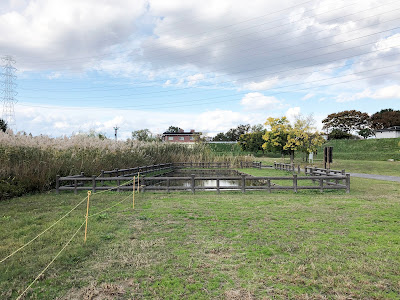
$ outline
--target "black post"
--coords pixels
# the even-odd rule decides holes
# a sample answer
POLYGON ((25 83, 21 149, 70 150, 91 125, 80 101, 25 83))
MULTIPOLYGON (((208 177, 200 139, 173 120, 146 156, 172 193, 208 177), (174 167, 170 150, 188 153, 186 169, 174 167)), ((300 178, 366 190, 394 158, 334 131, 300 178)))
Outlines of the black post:
POLYGON ((216 181, 217 189, 217 193, 220 194, 220 182, 219 177, 216 181))
POLYGON ((242 184, 242 188, 241 186, 242 190, 242 193, 245 193, 246 189, 245 186, 246 182, 246 178, 245 176, 247 175, 242 174, 241 177, 242 175, 242 180, 241 178, 242 184))
POLYGON ((297 174, 293 174, 293 188, 295 193, 297 193, 297 188, 298 184, 297 179, 297 174))

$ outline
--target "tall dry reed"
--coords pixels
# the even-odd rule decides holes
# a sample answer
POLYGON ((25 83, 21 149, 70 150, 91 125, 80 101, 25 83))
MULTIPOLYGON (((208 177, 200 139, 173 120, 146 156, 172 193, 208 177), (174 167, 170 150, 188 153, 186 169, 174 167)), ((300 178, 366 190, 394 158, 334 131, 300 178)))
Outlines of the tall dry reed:
POLYGON ((46 136, 40 136, 34 137, 22 134, 14 135, 0 132, 0 200, 34 191, 43 191, 53 188, 56 175, 64 176, 78 174, 82 172, 88 175, 97 175, 103 170, 111 170, 117 168, 124 168, 170 162, 201 161, 213 161, 224 162, 228 161, 234 164, 247 159, 243 157, 231 156, 215 156, 207 145, 201 144, 196 144, 191 147, 180 144, 153 142, 124 141, 102 140, 96 137, 90 137, 86 135, 76 135, 71 137, 53 138, 46 136))

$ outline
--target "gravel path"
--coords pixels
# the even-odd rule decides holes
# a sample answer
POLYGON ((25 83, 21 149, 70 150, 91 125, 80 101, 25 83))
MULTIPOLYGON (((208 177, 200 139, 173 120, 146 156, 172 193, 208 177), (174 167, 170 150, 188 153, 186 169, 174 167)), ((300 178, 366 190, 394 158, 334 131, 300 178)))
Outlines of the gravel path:
POLYGON ((373 174, 355 173, 348 173, 353 177, 358 177, 363 178, 380 180, 389 181, 400 182, 400 177, 398 176, 377 175, 373 174))

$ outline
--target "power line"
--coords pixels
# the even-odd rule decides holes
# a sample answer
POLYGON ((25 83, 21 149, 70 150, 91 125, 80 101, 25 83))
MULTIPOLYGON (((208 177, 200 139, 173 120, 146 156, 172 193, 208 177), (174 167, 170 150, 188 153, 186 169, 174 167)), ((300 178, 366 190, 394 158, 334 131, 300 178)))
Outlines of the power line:
MULTIPOLYGON (((302 61, 306 61, 310 59, 314 59, 318 57, 322 57, 328 55, 336 54, 343 51, 347 51, 353 49, 357 49, 363 46, 374 44, 377 42, 372 42, 352 47, 331 52, 319 54, 320 55, 314 55, 310 57, 302 58, 271 65, 265 66, 261 68, 257 68, 250 70, 232 73, 228 74, 230 75, 252 71, 254 71, 268 67, 269 68, 285 65, 292 63, 297 63, 302 61)), ((348 42, 350 42, 373 35, 377 34, 381 32, 378 32, 348 40, 317 48, 313 50, 321 49, 348 42)), ((142 95, 139 93, 133 93, 135 94, 116 95, 112 95, 112 97, 128 97, 142 95)), ((106 97, 98 96, 91 97, 80 97, 80 99, 89 99, 93 98, 97 99, 102 98, 108 98, 111 96, 104 96, 106 97)), ((301 51, 290 54, 293 55, 303 53, 309 51, 301 51)), ((276 74, 276 72, 272 72, 264 75, 272 75, 276 74)), ((180 95, 185 93, 181 93, 179 94, 173 94, 167 96, 180 95)), ((63 98, 64 100, 67 99, 77 99, 75 98, 63 98)), ((279 57, 284 59, 287 55, 279 57)), ((33 99, 36 97, 25 97, 28 98, 33 99)), ((158 93, 156 92, 149 92, 149 94, 154 93, 158 93)), ((393 29, 388 29, 390 30, 382 31, 385 32, 393 29)), ((303 67, 308 67, 307 65, 303 67)), ((185 87, 181 89, 186 89, 185 87)), ((141 94, 146 94, 145 92, 141 94)), ((42 98, 44 97, 39 97, 42 98)))
MULTIPOLYGON (((140 108, 144 107, 155 108, 153 107, 162 108, 173 108, 180 107, 195 106, 207 104, 213 104, 218 103, 231 102, 232 99, 220 101, 215 101, 215 99, 226 98, 230 97, 230 98, 244 95, 249 92, 241 92, 243 93, 238 93, 227 95, 198 99, 187 101, 181 101, 171 102, 163 106, 159 104, 149 105, 134 105, 130 106, 110 107, 69 107, 67 108, 63 107, 63 109, 76 110, 80 110, 84 109, 91 110, 116 109, 125 109, 135 110, 135 108, 140 108), (207 102, 203 102, 205 100, 214 100, 207 102), (180 104, 174 106, 169 104, 180 104), (184 104, 189 102, 194 104, 184 104), (200 103, 196 103, 196 102, 202 102, 200 103)), ((357 81, 378 77, 399 73, 400 71, 394 71, 376 75, 348 80, 343 81, 329 84, 320 85, 293 90, 270 94, 268 96, 286 93, 293 93, 306 91, 312 89, 324 87, 332 87, 340 84, 344 84, 357 81)), ((53 106, 41 106, 20 104, 21 106, 42 108, 53 109, 59 107, 53 106)))
MULTIPOLYGON (((291 45, 284 47, 280 47, 273 49, 268 49, 268 51, 260 52, 256 55, 263 54, 273 52, 281 51, 284 49, 297 47, 308 43, 310 42, 304 42, 295 45, 291 45)), ((318 39, 314 39, 313 42, 331 38, 357 31, 371 27, 371 24, 366 26, 330 36, 318 39)), ((395 8, 388 11, 359 19, 354 21, 357 22, 371 18, 375 18, 384 14, 391 13, 395 11, 400 10, 400 8, 395 8)), ((306 36, 311 35, 315 35, 330 29, 329 28, 307 33, 300 36, 284 40, 284 42, 294 39, 304 38, 306 36)), ((157 84, 151 84, 153 85, 138 86, 134 86, 121 89, 141 88, 145 88, 155 86, 160 86, 157 84)), ((87 87, 89 88, 82 88, 68 89, 68 92, 84 90, 96 90, 93 88, 87 87)), ((325 22, 332 22, 345 17, 360 13, 361 12, 357 12, 327 21, 325 22)), ((227 69, 218 69, 211 71, 202 73, 203 75, 206 74, 218 72, 226 70, 227 69)), ((385 23, 395 21, 399 19, 397 16, 396 18, 378 23, 381 25, 385 23)), ((249 48, 243 50, 242 53, 248 50, 253 50, 262 47, 263 45, 255 47, 249 48)), ((264 37, 267 38, 273 37, 278 35, 282 36, 282 34, 275 34, 275 35, 264 37)), ((98 89, 98 91, 106 91, 111 89, 104 88, 102 89, 98 89)), ((43 90, 43 89, 32 89, 22 88, 25 90, 43 90)), ((59 89, 54 89, 50 91, 63 91, 59 89)), ((221 75, 217 75, 216 77, 226 76, 225 74, 221 75)), ((120 85, 115 89, 121 90, 120 85)), ((196 81, 194 80, 188 80, 187 82, 196 81)), ((227 61, 233 60, 237 61, 235 59, 231 59, 227 61)), ((286 33, 291 33, 290 31, 286 33)), ((190 62, 195 62, 194 60, 190 62)), ((136 82, 137 84, 141 82, 136 82)), ((46 91, 49 91, 47 88, 46 91)))

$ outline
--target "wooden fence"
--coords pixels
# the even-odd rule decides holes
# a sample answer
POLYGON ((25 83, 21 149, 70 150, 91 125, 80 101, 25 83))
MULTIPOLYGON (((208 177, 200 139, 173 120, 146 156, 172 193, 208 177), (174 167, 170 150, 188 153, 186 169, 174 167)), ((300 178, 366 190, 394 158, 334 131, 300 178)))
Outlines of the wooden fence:
POLYGON ((179 162, 177 163, 173 163, 173 166, 177 168, 231 168, 231 163, 229 162, 179 162))
POLYGON ((274 162, 274 169, 281 170, 289 171, 294 172, 300 173, 301 169, 299 164, 297 167, 297 169, 295 165, 296 164, 290 164, 280 163, 274 162))
POLYGON ((306 165, 305 170, 305 174, 307 175, 316 176, 320 176, 324 175, 328 176, 332 175, 336 175, 341 174, 339 175, 344 175, 346 174, 345 170, 338 170, 328 169, 313 167, 307 167, 306 165))
POLYGON ((121 169, 115 169, 110 171, 106 171, 102 170, 101 173, 100 177, 106 177, 106 175, 110 176, 111 177, 116 177, 123 176, 130 177, 137 176, 138 173, 143 174, 158 172, 164 170, 170 169, 174 167, 172 163, 166 163, 164 164, 159 164, 146 166, 142 166, 133 168, 121 169))
MULTIPOLYGON (((95 192, 98 190, 113 190, 120 191, 132 189, 131 185, 125 185, 127 182, 132 180, 134 176, 137 178, 138 174, 142 175, 139 183, 136 178, 136 183, 141 185, 143 191, 148 190, 165 190, 168 192, 172 190, 189 190, 193 193, 197 190, 216 190, 218 194, 222 190, 239 190, 244 193, 247 190, 266 190, 270 192, 273 190, 292 190, 295 192, 302 189, 319 189, 321 192, 326 189, 345 189, 347 193, 350 191, 350 174, 345 174, 344 170, 340 171, 310 167, 305 167, 305 172, 306 176, 301 177, 295 174, 291 177, 261 177, 251 176, 243 173, 233 176, 195 176, 195 175, 180 177, 164 177, 164 175, 170 173, 176 168, 190 167, 193 168, 230 168, 230 163, 192 162, 185 162, 183 163, 168 163, 124 169, 117 169, 109 171, 102 171, 100 176, 85 177, 84 173, 77 175, 62 177, 57 174, 56 181, 56 189, 57 193, 64 190, 77 192, 79 190, 91 190, 95 192), (202 186, 196 185, 196 181, 212 180, 216 181, 216 186, 202 186), (219 182, 223 180, 230 180, 240 182, 240 184, 235 186, 221 186, 219 182), (309 180, 314 184, 318 181, 318 185, 312 185, 298 186, 298 180, 309 180), (292 181, 292 185, 281 185, 271 182, 277 180, 292 181), (186 186, 171 185, 171 182, 177 180, 186 181, 186 186), (152 185, 155 179, 159 183, 164 181, 166 185, 152 185), (258 181, 257 185, 246 185, 247 182, 258 181), (113 182, 114 186, 105 186, 105 182, 113 182), (143 175, 152 173, 152 177, 146 177, 143 175), (61 182, 67 182, 63 186, 61 182)), ((296 172, 295 165, 278 163, 274 162, 274 168, 276 169, 296 172)), ((241 167, 247 167, 262 168, 262 162, 241 162, 241 167)), ((300 165, 297 170, 300 174, 300 165)))
POLYGON ((262 162, 258 162, 255 161, 251 162, 240 162, 240 168, 256 168, 261 169, 262 167, 262 162))
POLYGON ((350 175, 324 176, 299 176, 295 174, 291 177, 270 177, 250 176, 243 174, 240 176, 196 176, 193 174, 189 177, 145 177, 140 180, 141 188, 143 192, 150 190, 152 191, 157 190, 169 191, 173 190, 190 191, 194 194, 196 190, 215 190, 218 194, 222 190, 238 190, 244 193, 248 190, 265 190, 269 192, 273 190, 293 190, 295 193, 299 190, 307 190, 314 189, 322 191, 326 189, 345 189, 348 194, 350 191, 350 175), (212 180, 216 181, 216 186, 202 186, 196 185, 196 181, 199 181, 212 180), (221 186, 219 182, 223 180, 236 181, 240 182, 240 184, 233 186, 221 186), (298 180, 306 180, 312 182, 318 181, 319 185, 306 185, 302 186, 298 185, 298 180), (293 185, 280 185, 273 182, 278 180, 281 181, 291 181, 293 185), (171 182, 176 180, 185 181, 186 185, 183 184, 179 186, 175 185, 171 185, 171 182), (155 181, 159 183, 165 180, 165 185, 152 185, 150 184, 155 181), (253 181, 258 181, 258 185, 251 186, 245 184, 253 181), (331 180, 335 180, 335 182, 330 182, 331 180))

